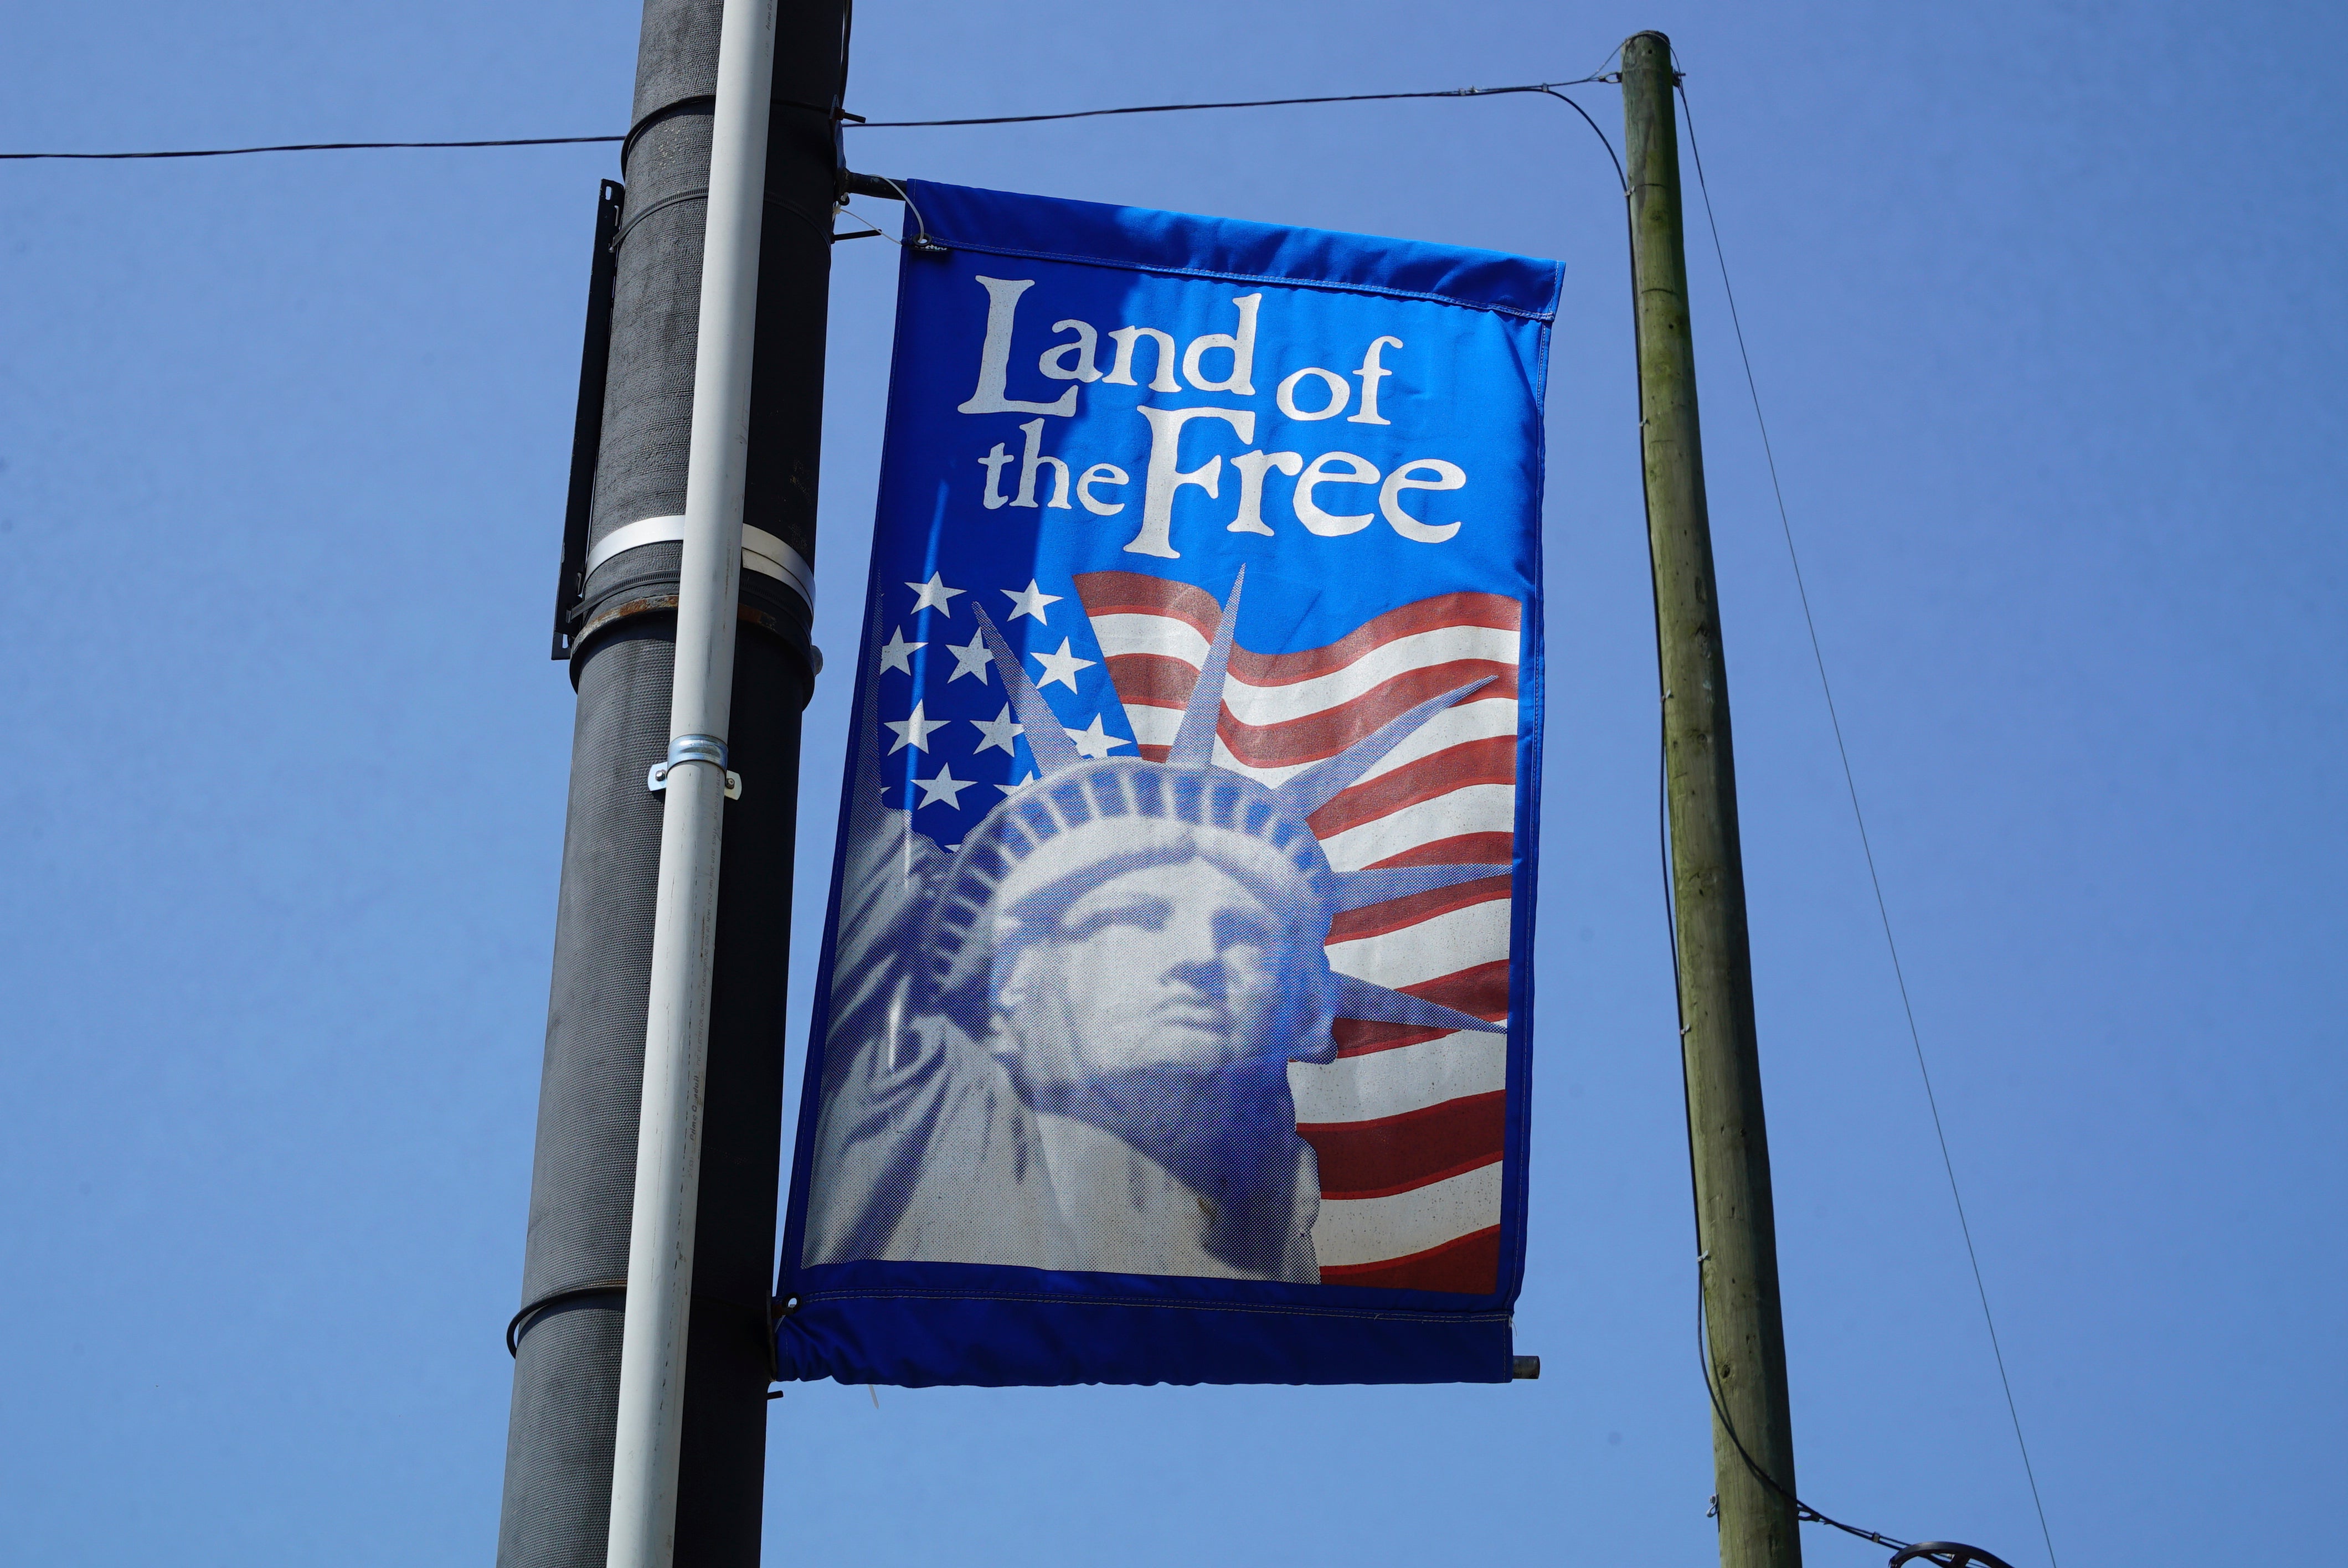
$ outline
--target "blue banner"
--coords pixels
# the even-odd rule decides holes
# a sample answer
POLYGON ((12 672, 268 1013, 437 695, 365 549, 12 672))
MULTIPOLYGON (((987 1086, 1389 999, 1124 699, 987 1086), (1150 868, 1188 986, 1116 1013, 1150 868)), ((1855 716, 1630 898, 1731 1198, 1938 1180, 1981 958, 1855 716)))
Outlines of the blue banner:
POLYGON ((901 1385, 1507 1380, 1524 1234, 1542 672, 1540 528, 1545 359, 1560 266, 1485 251, 912 182, 885 446, 835 876, 786 1225, 778 1346, 783 1377, 901 1385))

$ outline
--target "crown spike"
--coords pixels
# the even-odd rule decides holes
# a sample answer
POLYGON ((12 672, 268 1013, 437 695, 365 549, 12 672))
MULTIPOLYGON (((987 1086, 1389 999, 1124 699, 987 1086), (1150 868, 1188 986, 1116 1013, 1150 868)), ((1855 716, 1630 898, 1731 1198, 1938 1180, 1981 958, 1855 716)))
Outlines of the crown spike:
POLYGON ((1343 751, 1282 784, 1276 793, 1301 816, 1308 816, 1349 785, 1437 713, 1493 682, 1498 677, 1487 676, 1421 703, 1346 747, 1343 751))
POLYGON ((1338 1017, 1416 1027, 1493 1033, 1507 1033, 1506 1023, 1495 1023, 1422 999, 1339 973, 1336 979, 1335 1012, 1338 1017))
POLYGON ((982 634, 1024 729, 1024 733, 1040 775, 1046 778, 1077 765, 1083 759, 1066 731, 983 606, 974 606, 982 634))
POLYGON ((1242 564, 1221 611, 1207 658, 1200 672, 1166 761, 1168 766, 1182 768, 1205 768, 1211 764, 1215 737, 1222 710, 1229 656, 1232 645, 1245 568, 1242 564))
POLYGON ((1448 865, 1375 869, 1333 873, 1336 894, 1334 910, 1342 912, 1467 882, 1509 875, 1513 867, 1507 865, 1448 865))

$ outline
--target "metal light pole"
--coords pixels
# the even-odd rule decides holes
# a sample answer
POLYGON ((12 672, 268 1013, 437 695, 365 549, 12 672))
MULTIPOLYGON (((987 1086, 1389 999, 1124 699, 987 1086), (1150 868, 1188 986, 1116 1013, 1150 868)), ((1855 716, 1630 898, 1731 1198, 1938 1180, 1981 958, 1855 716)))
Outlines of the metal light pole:
POLYGON ((658 1546, 670 1512, 677 1563, 747 1568, 758 1561, 782 1091, 783 1025, 799 716, 814 679, 809 624, 837 103, 846 67, 843 0, 646 0, 621 210, 606 217, 611 335, 599 416, 582 411, 595 458, 564 580, 562 638, 579 701, 522 1302, 508 1335, 518 1354, 499 1559, 500 1568, 596 1568, 658 1546), (750 66, 725 35, 771 17, 772 89, 744 92, 750 66), (659 794, 646 784, 676 737, 722 737, 723 766, 685 760, 659 794), (676 885, 719 895, 677 922, 676 885), (732 314, 736 330, 705 342, 705 315, 732 314), (692 1037, 706 1039, 705 1072, 695 1094, 692 1037), (724 801, 719 774, 743 778, 742 798, 724 801), (630 1240, 647 1223, 659 1233, 649 1247, 630 1240), (730 511, 738 543, 716 537, 730 511))
POLYGON ((1798 1568, 1800 1559, 1788 1395, 1736 807, 1726 677, 1703 470, 1686 279, 1670 41, 1650 31, 1626 40, 1622 55, 1643 470, 1659 637, 1683 1048, 1714 1428, 1720 1547, 1723 1568, 1798 1568))

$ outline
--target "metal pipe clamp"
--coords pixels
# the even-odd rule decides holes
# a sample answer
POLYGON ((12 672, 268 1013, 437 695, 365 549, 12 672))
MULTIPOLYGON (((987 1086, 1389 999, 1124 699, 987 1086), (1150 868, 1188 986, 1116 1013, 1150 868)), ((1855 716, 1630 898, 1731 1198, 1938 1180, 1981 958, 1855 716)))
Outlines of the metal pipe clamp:
POLYGON ((704 734, 688 734, 675 738, 671 743, 666 757, 650 769, 647 778, 647 790, 656 793, 664 791, 671 769, 685 762, 704 762, 715 764, 724 772, 726 799, 740 799, 743 785, 738 773, 725 770, 728 756, 726 743, 714 736, 704 734))

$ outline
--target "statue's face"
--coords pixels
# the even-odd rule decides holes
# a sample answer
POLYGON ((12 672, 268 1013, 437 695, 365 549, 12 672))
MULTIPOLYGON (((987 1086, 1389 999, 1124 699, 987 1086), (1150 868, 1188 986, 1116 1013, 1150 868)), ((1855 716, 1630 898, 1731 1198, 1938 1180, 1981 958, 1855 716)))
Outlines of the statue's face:
POLYGON ((996 996, 1021 1046, 1024 1071, 1034 1083, 1113 1080, 1139 1072, 1212 1073, 1245 1062, 1286 1059, 1289 1041, 1271 1039, 1294 979, 1290 923, 1241 882, 1209 860, 1195 857, 1125 872, 1089 889, 1061 910, 1053 927, 1025 945, 996 996))

